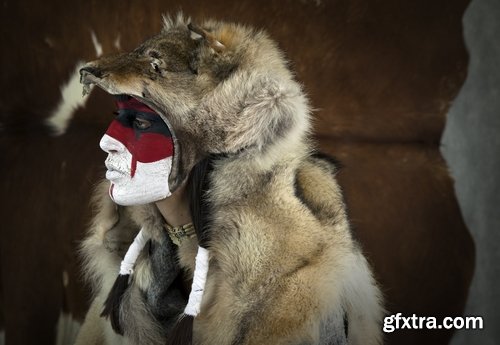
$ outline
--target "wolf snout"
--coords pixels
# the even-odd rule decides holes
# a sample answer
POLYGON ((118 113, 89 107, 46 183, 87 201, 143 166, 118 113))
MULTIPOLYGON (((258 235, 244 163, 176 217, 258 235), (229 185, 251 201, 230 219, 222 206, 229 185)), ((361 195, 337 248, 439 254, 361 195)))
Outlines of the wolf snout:
POLYGON ((84 80, 90 75, 97 78, 102 78, 103 74, 101 69, 97 67, 93 66, 85 66, 80 69, 80 76, 82 81, 84 80))
POLYGON ((98 83, 103 79, 104 75, 101 69, 95 66, 88 64, 82 67, 79 72, 80 72, 80 82, 83 86, 83 96, 89 94, 93 85, 98 83))

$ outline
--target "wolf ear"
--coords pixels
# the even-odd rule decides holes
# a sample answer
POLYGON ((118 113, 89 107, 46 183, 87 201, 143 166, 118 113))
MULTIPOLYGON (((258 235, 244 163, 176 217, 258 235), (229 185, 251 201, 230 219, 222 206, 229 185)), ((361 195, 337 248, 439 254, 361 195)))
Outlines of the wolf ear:
POLYGON ((197 39, 201 39, 205 40, 212 49, 217 52, 221 52, 225 50, 226 46, 219 41, 214 35, 200 27, 192 23, 188 23, 188 29, 190 30, 191 34, 191 38, 197 40, 197 39))

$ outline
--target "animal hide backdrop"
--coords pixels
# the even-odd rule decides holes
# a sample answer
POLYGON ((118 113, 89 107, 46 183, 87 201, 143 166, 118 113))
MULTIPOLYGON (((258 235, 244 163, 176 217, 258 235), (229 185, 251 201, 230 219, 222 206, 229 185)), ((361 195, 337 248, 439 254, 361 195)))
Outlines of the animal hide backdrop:
MULTIPOLYGON (((99 139, 105 132, 115 109, 111 95, 96 87, 87 98, 82 98, 79 71, 85 61, 92 61, 101 56, 130 51, 162 29, 162 14, 182 11, 199 23, 209 18, 248 25, 265 31, 278 44, 313 108, 311 133, 320 150, 337 158, 343 167, 335 176, 345 196, 352 231, 374 273, 383 295, 387 312, 440 317, 462 315, 474 266, 473 242, 464 224, 454 195, 452 182, 439 151, 439 144, 447 110, 466 77, 467 55, 463 43, 461 19, 468 1, 432 1, 406 2, 387 0, 379 2, 353 1, 250 1, 198 3, 194 1, 103 2, 73 1, 70 7, 62 0, 41 3, 26 0, 4 3, 1 17, 3 51, 1 57, 2 68, 0 114, 0 165, 3 227, 1 247, 0 324, 8 344, 38 344, 71 343, 86 314, 95 315, 102 311, 103 300, 90 306, 92 288, 84 283, 77 253, 93 216, 97 214, 111 223, 98 226, 112 228, 120 211, 121 233, 107 235, 108 250, 115 254, 111 261, 118 266, 116 253, 125 253, 139 222, 157 229, 157 213, 148 207, 115 208, 110 200, 89 206, 92 191, 104 175, 104 154, 98 147, 99 139)), ((140 300, 140 282, 154 281, 161 296, 152 314, 158 320, 170 320, 185 308, 176 301, 187 299, 182 281, 170 281, 171 276, 137 267, 136 272, 149 272, 150 276, 136 276, 122 304, 140 300), (167 285, 173 287, 167 291, 160 290, 167 285)), ((385 344, 447 344, 454 331, 442 330, 400 330, 385 335, 385 344)), ((165 253, 175 249, 162 236, 166 234, 153 232, 157 242, 164 244, 151 267, 178 267, 165 253)), ((147 322, 151 310, 145 310, 144 323, 135 323, 133 332, 145 337, 158 335, 157 323, 147 322)), ((118 273, 113 266, 99 268, 115 272, 115 276, 98 282, 108 291, 118 273)), ((309 167, 319 164, 322 170, 331 169, 329 163, 319 158, 310 158, 309 167)), ((162 340, 143 338, 152 343, 162 340)))

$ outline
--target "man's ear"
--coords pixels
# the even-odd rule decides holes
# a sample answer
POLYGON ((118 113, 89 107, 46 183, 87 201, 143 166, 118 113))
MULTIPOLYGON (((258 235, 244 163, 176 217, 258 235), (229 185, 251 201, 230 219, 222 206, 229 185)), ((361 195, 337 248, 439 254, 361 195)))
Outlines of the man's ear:
POLYGON ((225 50, 226 46, 217 39, 216 39, 214 35, 202 28, 192 23, 188 23, 188 29, 190 30, 191 34, 191 38, 197 40, 204 40, 213 50, 217 52, 221 52, 225 50))

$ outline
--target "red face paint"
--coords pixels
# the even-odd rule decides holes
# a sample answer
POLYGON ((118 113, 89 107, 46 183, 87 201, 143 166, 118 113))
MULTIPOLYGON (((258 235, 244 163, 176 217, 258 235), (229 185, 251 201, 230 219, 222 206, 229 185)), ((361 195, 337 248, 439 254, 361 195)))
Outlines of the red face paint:
POLYGON ((117 116, 101 139, 100 146, 108 155, 105 163, 107 168, 106 177, 111 183, 109 193, 114 202, 124 206, 145 204, 162 200, 172 194, 169 185, 169 177, 172 171, 174 148, 172 136, 167 125, 160 116, 147 106, 128 96, 118 96, 117 104, 119 109, 117 116))
POLYGON ((133 98, 126 100, 121 100, 117 102, 119 110, 118 116, 113 121, 107 130, 106 134, 123 144, 132 155, 131 170, 131 177, 134 177, 136 170, 138 161, 144 163, 151 163, 173 156, 174 152, 174 148, 171 133, 162 118, 151 109, 133 98), (146 120, 151 124, 148 128, 144 129, 138 128, 135 121, 139 118, 146 120))

